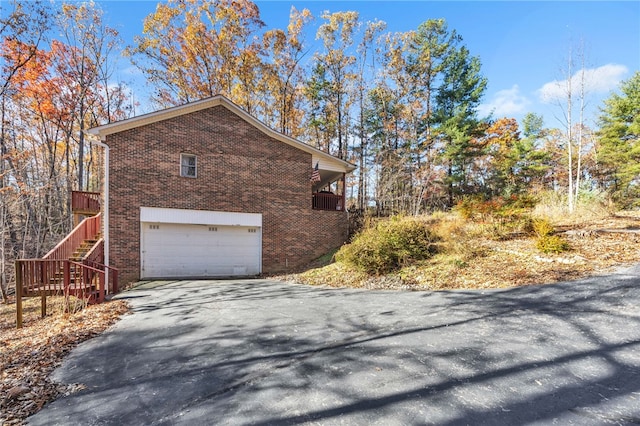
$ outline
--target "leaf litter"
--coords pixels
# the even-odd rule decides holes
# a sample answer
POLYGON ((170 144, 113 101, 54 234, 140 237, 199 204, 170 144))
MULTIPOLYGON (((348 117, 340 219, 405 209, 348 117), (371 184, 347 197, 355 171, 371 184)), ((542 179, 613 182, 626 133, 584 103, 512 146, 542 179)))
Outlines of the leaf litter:
POLYGON ((78 344, 102 333, 128 311, 128 305, 123 301, 110 301, 102 304, 88 306, 78 312, 72 314, 64 313, 59 298, 47 297, 47 311, 53 313, 40 319, 40 298, 23 298, 23 328, 15 329, 16 312, 15 303, 0 306, 0 425, 22 425, 27 417, 37 412, 47 403, 62 395, 68 395, 83 389, 83 384, 64 385, 53 382, 49 376, 62 362, 63 358, 78 344))

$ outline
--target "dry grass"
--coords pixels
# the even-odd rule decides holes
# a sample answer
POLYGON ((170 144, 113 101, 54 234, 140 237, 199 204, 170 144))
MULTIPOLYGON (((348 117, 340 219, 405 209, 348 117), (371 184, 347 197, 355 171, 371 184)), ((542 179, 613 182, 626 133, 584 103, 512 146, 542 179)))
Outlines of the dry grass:
POLYGON ((64 313, 64 297, 47 297, 47 317, 40 319, 40 298, 23 299, 23 328, 16 330, 16 318, 15 303, 6 305, 0 304, 0 424, 7 425, 22 424, 26 417, 40 410, 44 404, 54 399, 61 394, 70 393, 82 387, 80 385, 62 386, 54 383, 48 378, 52 371, 59 365, 66 354, 81 342, 99 334, 115 322, 128 308, 125 302, 116 301, 90 306, 72 314, 64 313))
POLYGON ((470 222, 453 215, 430 218, 434 231, 443 238, 442 247, 439 254, 428 260, 408 266, 382 277, 369 277, 339 264, 334 263, 282 278, 314 285, 325 285, 337 287, 353 287, 379 289, 403 289, 420 290, 504 288, 526 285, 535 285, 576 279, 608 272, 614 268, 640 262, 640 212, 622 212, 617 214, 577 220, 565 217, 556 225, 556 232, 569 242, 570 251, 559 254, 542 254, 536 248, 536 236, 515 232, 509 236, 505 233, 495 239, 496 224, 480 224, 470 222))
POLYGON ((587 225, 591 222, 600 220, 611 216, 615 211, 610 203, 606 201, 604 194, 594 194, 593 198, 579 199, 573 212, 569 212, 567 204, 566 196, 553 192, 546 192, 541 195, 542 200, 535 207, 532 212, 532 216, 538 218, 544 218, 556 224, 579 226, 583 224, 587 225))

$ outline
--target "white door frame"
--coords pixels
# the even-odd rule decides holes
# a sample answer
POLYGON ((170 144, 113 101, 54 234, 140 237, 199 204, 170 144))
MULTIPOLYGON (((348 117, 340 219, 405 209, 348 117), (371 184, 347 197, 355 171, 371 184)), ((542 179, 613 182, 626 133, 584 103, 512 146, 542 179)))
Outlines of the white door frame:
POLYGON ((144 236, 143 223, 161 223, 203 225, 234 226, 254 227, 258 228, 259 236, 259 274, 262 273, 262 214, 258 213, 227 212, 219 211, 210 211, 183 209, 148 207, 140 206, 140 213, 139 227, 140 237, 139 242, 140 276, 144 268, 144 255, 143 251, 144 247, 144 236))

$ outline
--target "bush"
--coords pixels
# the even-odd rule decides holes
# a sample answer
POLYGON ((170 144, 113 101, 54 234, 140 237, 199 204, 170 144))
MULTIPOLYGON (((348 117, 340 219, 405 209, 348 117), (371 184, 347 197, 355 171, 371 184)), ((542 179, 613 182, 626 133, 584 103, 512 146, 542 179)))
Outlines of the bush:
POLYGON ((505 205, 505 201, 502 197, 497 197, 487 200, 480 196, 477 195, 473 196, 466 196, 454 206, 453 210, 457 212, 464 218, 474 220, 486 220, 491 218, 500 214, 505 205))
POLYGON ((481 200, 477 197, 465 196, 453 207, 453 211, 457 212, 460 216, 466 219, 472 219, 477 211, 477 207, 481 200))
POLYGON ((512 195, 508 198, 510 199, 509 204, 514 208, 528 209, 532 209, 539 203, 539 198, 535 195, 527 193, 521 193, 523 194, 512 195))
POLYGON ((546 254, 555 253, 559 253, 567 251, 570 248, 568 242, 558 235, 554 235, 555 230, 552 224, 546 219, 538 218, 533 221, 533 231, 537 237, 536 245, 537 249, 546 254))
POLYGON ((350 244, 344 246, 337 252, 335 257, 337 261, 354 266, 357 269, 373 275, 381 275, 416 260, 426 259, 433 255, 436 251, 434 243, 438 239, 425 223, 413 218, 399 217, 393 217, 389 220, 378 222, 375 226, 358 233, 350 244))
POLYGON ((554 231, 554 228, 548 220, 544 219, 535 219, 533 222, 533 233, 540 238, 552 235, 554 231))
POLYGON ((559 253, 567 251, 570 248, 568 242, 559 236, 555 235, 546 235, 538 237, 537 241, 536 246, 541 252, 546 254, 555 253, 559 253))

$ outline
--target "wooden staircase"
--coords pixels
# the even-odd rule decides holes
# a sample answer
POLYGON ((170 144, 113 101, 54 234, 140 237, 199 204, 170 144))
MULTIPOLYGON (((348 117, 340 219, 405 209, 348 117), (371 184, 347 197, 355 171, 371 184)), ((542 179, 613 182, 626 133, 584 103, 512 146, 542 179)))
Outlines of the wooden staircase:
MULTIPOLYGON (((17 325, 19 329, 22 325, 22 297, 42 297, 42 316, 46 315, 46 296, 51 295, 75 296, 91 304, 104 302, 106 294, 118 292, 117 269, 104 265, 104 240, 101 236, 101 215, 98 208, 98 213, 83 220, 55 247, 41 259, 21 259, 16 261, 16 291, 17 325)), ((82 214, 94 212, 96 208, 96 193, 87 193, 87 199, 83 198, 82 193, 74 191, 72 205, 79 203, 82 214)))
MULTIPOLYGON (((91 271, 84 271, 85 267, 82 265, 98 263, 90 259, 92 252, 96 251, 98 245, 102 240, 99 234, 92 238, 83 240, 80 244, 69 257, 69 284, 72 289, 71 293, 75 296, 85 301, 89 304, 101 303, 104 296, 100 297, 99 282, 99 276, 95 273, 91 273, 91 271)), ((64 282, 64 266, 51 278, 52 282, 64 282)), ((103 261, 102 257, 98 255, 98 261, 103 261)))
POLYGON ((95 238, 87 239, 83 240, 79 247, 75 249, 73 253, 70 255, 69 260, 76 262, 80 262, 84 261, 88 254, 95 246, 99 241, 100 241, 101 237, 99 233, 95 238))

